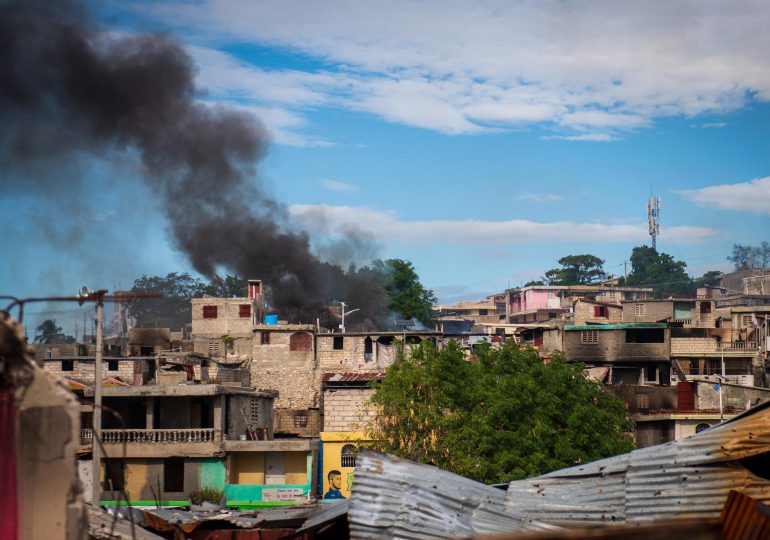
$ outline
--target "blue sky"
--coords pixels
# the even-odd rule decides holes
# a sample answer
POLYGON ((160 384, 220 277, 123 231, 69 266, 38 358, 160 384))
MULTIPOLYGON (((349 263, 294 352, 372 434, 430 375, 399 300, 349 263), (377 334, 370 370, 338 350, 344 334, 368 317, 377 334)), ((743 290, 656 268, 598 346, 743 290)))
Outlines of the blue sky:
MULTIPOLYGON (((377 244, 380 256, 412 259, 425 283, 444 301, 480 297, 540 276, 566 254, 592 253, 606 260, 606 271, 620 275, 632 248, 647 242, 644 204, 652 191, 663 198, 659 249, 687 262, 691 274, 730 269, 725 259, 733 243, 755 244, 770 239, 770 39, 770 7, 767 3, 573 2, 325 2, 212 0, 195 2, 108 2, 93 9, 96 22, 108 33, 167 32, 184 45, 196 64, 200 101, 248 110, 263 122, 272 140, 268 154, 256 167, 261 180, 319 245, 352 227, 368 233, 377 244)), ((85 284, 111 289, 129 286, 137 275, 189 269, 189 264, 167 239, 165 220, 149 194, 125 166, 117 175, 109 162, 85 155, 79 166, 93 188, 87 201, 64 190, 43 201, 20 190, 0 198, 1 222, 7 232, 0 272, 4 294, 66 294, 85 284), (71 217, 45 224, 48 204, 73 206, 71 217)))

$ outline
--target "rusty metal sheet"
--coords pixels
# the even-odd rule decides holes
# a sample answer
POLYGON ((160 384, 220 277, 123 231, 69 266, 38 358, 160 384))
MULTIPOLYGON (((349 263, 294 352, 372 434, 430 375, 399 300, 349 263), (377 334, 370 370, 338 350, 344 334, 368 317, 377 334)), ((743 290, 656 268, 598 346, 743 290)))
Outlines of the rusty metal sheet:
POLYGON ((350 504, 349 520, 352 538, 415 538, 464 537, 491 532, 529 530, 551 526, 572 526, 580 524, 633 523, 665 519, 718 518, 730 490, 740 491, 760 501, 770 501, 770 480, 754 475, 739 460, 770 452, 770 403, 765 403, 727 422, 688 438, 553 472, 542 476, 510 483, 502 501, 498 490, 435 468, 365 451, 361 452, 350 504))

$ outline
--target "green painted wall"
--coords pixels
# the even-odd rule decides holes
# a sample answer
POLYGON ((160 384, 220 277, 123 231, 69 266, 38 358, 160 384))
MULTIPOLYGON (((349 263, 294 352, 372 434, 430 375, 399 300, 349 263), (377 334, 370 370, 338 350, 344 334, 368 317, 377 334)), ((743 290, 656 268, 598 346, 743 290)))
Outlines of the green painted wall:
POLYGON ((205 459, 200 461, 199 472, 199 484, 201 488, 208 487, 217 489, 221 491, 224 490, 226 482, 226 470, 224 461, 220 459, 205 459))

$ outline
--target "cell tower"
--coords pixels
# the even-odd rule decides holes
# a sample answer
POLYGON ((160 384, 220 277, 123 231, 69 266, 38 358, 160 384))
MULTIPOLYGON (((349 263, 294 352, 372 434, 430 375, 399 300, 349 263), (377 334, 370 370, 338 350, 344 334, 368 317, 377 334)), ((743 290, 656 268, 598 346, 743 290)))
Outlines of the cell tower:
POLYGON ((660 231, 660 219, 661 197, 655 197, 651 195, 649 201, 647 202, 648 228, 652 243, 652 248, 656 250, 656 238, 660 231))

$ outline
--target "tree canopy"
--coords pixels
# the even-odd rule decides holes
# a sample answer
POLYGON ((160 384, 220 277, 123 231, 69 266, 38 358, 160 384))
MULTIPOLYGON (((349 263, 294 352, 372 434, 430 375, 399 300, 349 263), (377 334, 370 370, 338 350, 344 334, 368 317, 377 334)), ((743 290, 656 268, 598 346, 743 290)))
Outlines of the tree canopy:
POLYGON ((734 264, 736 270, 740 270, 750 268, 765 268, 770 267, 770 242, 764 241, 758 246, 752 246, 748 245, 734 244, 731 254, 726 258, 734 264))
POLYGON ((654 248, 647 246, 634 247, 630 258, 631 270, 624 283, 630 286, 653 287, 653 297, 662 298, 679 295, 691 295, 695 292, 692 280, 685 270, 686 262, 675 260, 672 256, 665 253, 660 253, 654 248))
POLYGON ((52 319, 46 319, 36 329, 34 341, 43 344, 68 343, 73 343, 77 340, 73 336, 64 334, 62 327, 57 326, 56 321, 52 319))
POLYGON ((561 268, 555 268, 547 271, 544 276, 544 280, 550 285, 581 285, 593 283, 607 279, 608 275, 603 269, 604 260, 589 254, 565 256, 557 261, 561 268))
POLYGON ((439 352, 432 344, 425 343, 389 368, 383 381, 376 385, 371 402, 379 413, 372 435, 375 448, 419 462, 430 463, 464 476, 490 483, 503 482, 527 477, 625 452, 633 448, 633 441, 627 433, 633 425, 621 400, 584 376, 581 364, 566 363, 562 356, 556 354, 550 364, 544 364, 536 351, 509 343, 498 349, 485 345, 478 347, 476 361, 468 362, 456 342, 439 352))
POLYGON ((376 259, 373 263, 373 268, 378 274, 389 301, 389 309, 399 314, 406 319, 415 318, 428 327, 433 324, 434 317, 432 307, 436 304, 437 300, 432 290, 426 289, 420 282, 419 277, 412 263, 401 259, 389 259, 384 261, 376 259))
POLYGON ((144 275, 135 280, 131 292, 140 293, 162 293, 164 298, 154 299, 141 299, 133 301, 128 308, 129 315, 135 319, 137 327, 160 327, 178 331, 191 321, 191 308, 190 299, 202 296, 208 287, 204 282, 185 273, 172 272, 164 276, 150 276, 144 275))

